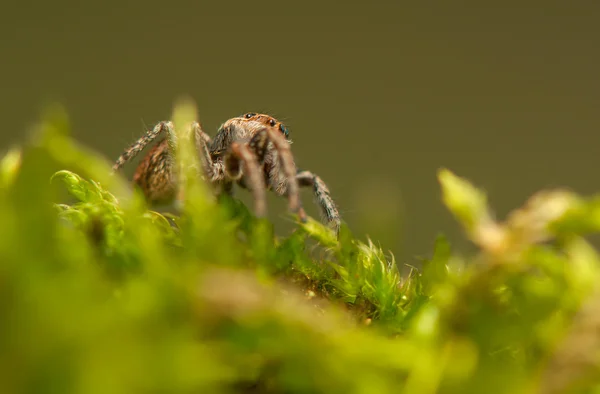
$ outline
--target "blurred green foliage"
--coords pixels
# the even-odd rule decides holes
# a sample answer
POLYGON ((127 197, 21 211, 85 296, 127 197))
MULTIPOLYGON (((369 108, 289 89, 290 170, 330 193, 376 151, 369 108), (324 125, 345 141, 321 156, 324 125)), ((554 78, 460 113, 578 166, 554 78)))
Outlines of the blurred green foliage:
POLYGON ((420 268, 401 278, 395 260, 370 241, 360 241, 344 226, 338 236, 312 219, 284 238, 274 235, 271 223, 254 218, 239 201, 223 198, 216 202, 200 177, 186 126, 195 116, 193 107, 185 102, 177 105, 173 118, 179 132, 178 167, 182 175, 180 216, 153 213, 120 175, 111 175, 109 162, 68 138, 68 120, 60 109, 50 110, 24 147, 12 149, 0 162, 0 383, 3 393, 464 393, 592 392, 599 389, 600 325, 599 257, 583 236, 600 229, 600 198, 587 199, 559 189, 537 194, 502 222, 494 219, 484 192, 445 169, 439 172, 443 200, 479 249, 472 257, 455 252, 442 236, 437 239, 431 256, 420 268))

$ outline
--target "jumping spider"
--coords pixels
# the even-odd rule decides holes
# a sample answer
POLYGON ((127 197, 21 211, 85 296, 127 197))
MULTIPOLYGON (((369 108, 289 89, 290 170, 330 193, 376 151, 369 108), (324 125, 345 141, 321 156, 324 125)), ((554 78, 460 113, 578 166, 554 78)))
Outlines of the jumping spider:
MULTIPOLYGON (((255 213, 259 218, 266 215, 266 189, 272 190, 280 196, 287 196, 290 210, 298 215, 302 221, 306 218, 299 196, 299 187, 312 186, 316 200, 321 209, 323 216, 331 227, 338 231, 340 224, 339 212, 324 182, 316 175, 308 171, 297 170, 290 148, 289 132, 285 125, 269 115, 252 113, 227 120, 218 130, 213 140, 203 131, 199 123, 195 122, 192 126, 196 149, 199 155, 205 177, 223 193, 232 194, 234 182, 252 192, 255 204, 255 213)), ((174 164, 172 152, 175 148, 176 140, 173 124, 167 120, 159 123, 133 144, 119 157, 113 167, 113 171, 117 171, 163 133, 167 136, 153 147, 140 162, 133 178, 134 184, 140 187, 149 203, 169 203, 177 198, 177 184, 173 170, 174 164)))

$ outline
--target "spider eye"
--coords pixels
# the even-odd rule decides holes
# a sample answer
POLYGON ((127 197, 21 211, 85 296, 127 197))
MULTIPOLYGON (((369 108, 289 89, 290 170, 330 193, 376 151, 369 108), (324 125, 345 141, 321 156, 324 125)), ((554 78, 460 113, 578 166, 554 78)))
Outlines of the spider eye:
POLYGON ((257 114, 253 113, 247 113, 243 116, 247 119, 249 119, 255 116, 257 114))
POLYGON ((268 122, 271 127, 274 127, 276 125, 276 121, 274 119, 270 119, 269 122, 268 122))
POLYGON ((279 125, 279 129, 287 138, 289 135, 289 130, 282 124, 279 125))

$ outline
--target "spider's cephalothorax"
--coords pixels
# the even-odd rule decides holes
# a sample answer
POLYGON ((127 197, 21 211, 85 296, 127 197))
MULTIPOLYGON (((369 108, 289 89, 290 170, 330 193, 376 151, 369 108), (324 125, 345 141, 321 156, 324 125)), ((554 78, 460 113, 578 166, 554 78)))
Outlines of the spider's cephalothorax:
MULTIPOLYGON (((299 215, 300 219, 305 219, 299 195, 299 186, 311 186, 324 217, 335 230, 339 230, 340 222, 339 213, 326 185, 319 177, 308 171, 297 171, 291 151, 288 128, 269 115, 252 113, 248 113, 242 116, 230 119, 222 124, 213 140, 203 131, 199 123, 193 123, 193 128, 196 148, 207 179, 225 193, 231 193, 234 183, 251 190, 255 200, 255 214, 260 217, 266 215, 265 190, 272 190, 277 194, 288 198, 290 210, 299 215)), ((123 153, 112 167, 115 172, 164 132, 166 137, 152 148, 141 161, 136 170, 134 177, 134 183, 139 186, 150 203, 169 203, 177 197, 177 184, 174 173, 173 152, 175 141, 172 122, 160 122, 123 153)))

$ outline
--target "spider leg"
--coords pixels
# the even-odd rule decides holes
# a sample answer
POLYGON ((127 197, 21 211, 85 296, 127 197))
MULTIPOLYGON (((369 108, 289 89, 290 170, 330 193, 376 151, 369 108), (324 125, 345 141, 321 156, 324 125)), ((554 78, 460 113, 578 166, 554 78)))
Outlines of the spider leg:
POLYGON ((308 187, 312 186, 316 200, 321 209, 322 214, 332 228, 337 232, 339 232, 341 221, 338 209, 331 196, 328 188, 321 178, 309 171, 299 171, 296 176, 297 181, 300 186, 308 187))
MULTIPOLYGON (((213 161, 208 147, 212 142, 211 138, 202 129, 201 125, 197 122, 192 122, 190 128, 193 134, 193 140, 198 158, 202 171, 198 171, 198 175, 204 174, 211 183, 223 179, 224 175, 223 171, 219 171, 221 168, 213 161)), ((185 198, 184 192, 184 188, 179 188, 175 185, 176 189, 175 200, 176 207, 181 207, 185 198)), ((195 164, 193 169, 198 170, 198 168, 195 164)))
POLYGON ((139 154, 146 146, 152 142, 164 131, 169 135, 169 139, 173 137, 173 126, 171 122, 163 122, 158 123, 155 127, 131 145, 116 161, 111 170, 115 172, 126 164, 130 160, 139 154))
POLYGON ((223 161, 214 156, 209 147, 213 142, 209 135, 204 132, 198 122, 194 122, 192 126, 194 133, 196 147, 201 163, 210 183, 215 184, 220 184, 223 192, 228 194, 232 194, 233 183, 226 180, 225 167, 223 161))
POLYGON ((230 146, 224 158, 225 166, 225 170, 228 176, 233 179, 239 179, 243 176, 245 176, 249 184, 248 186, 253 195, 255 203, 255 213, 257 217, 262 217, 266 216, 266 191, 263 176, 256 158, 246 144, 237 142, 233 142, 230 146))
POLYGON ((302 207, 299 192, 299 186, 296 177, 297 170, 294 162, 289 143, 281 133, 274 128, 268 127, 264 129, 267 135, 268 141, 272 142, 275 149, 277 151, 282 171, 286 181, 285 185, 274 185, 278 194, 285 194, 281 191, 284 190, 288 198, 289 209, 293 212, 298 214, 299 217, 302 222, 306 222, 306 214, 302 207))
POLYGON ((192 129, 194 133, 194 138, 196 149, 198 153, 201 163, 207 175, 211 180, 214 176, 215 169, 213 165, 213 161, 208 147, 212 144, 211 137, 202 130, 201 125, 197 122, 192 123, 192 129))

